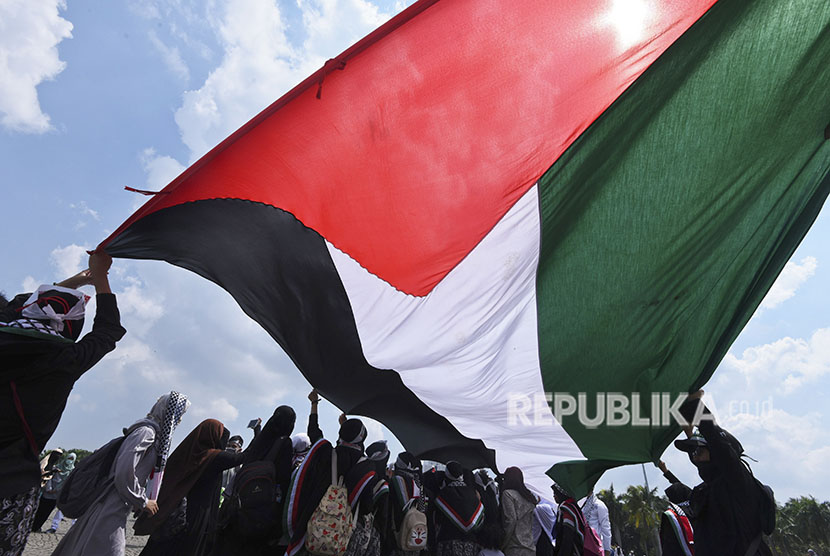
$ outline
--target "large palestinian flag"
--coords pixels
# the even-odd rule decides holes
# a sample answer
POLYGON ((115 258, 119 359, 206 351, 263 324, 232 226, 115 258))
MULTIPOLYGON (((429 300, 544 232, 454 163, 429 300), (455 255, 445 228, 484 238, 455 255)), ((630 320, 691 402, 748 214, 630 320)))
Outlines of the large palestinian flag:
POLYGON ((516 419, 516 400, 544 400, 545 392, 584 394, 583 414, 596 417, 596 393, 639 394, 647 416, 652 392, 687 393, 706 382, 814 220, 830 188, 830 146, 825 129, 830 121, 830 4, 825 0, 579 0, 437 0, 418 2, 322 68, 211 151, 149 201, 102 244, 113 256, 167 260, 216 282, 283 347, 310 382, 348 413, 370 416, 386 424, 409 450, 424 458, 482 466, 521 466, 531 484, 547 492, 545 472, 581 491, 610 466, 657 459, 679 429, 660 425, 587 426, 575 415, 555 421, 544 402, 516 419))

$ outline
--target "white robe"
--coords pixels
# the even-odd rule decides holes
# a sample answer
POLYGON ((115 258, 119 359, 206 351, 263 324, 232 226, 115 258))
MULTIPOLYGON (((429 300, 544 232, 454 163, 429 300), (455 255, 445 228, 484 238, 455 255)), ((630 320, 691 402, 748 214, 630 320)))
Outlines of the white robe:
POLYGON ((131 511, 142 509, 146 503, 145 487, 156 458, 155 440, 156 434, 154 428, 145 425, 135 428, 125 439, 119 450, 107 481, 107 486, 102 493, 70 529, 53 552, 52 556, 124 556, 126 543, 125 532, 127 519, 131 511))
POLYGON ((592 493, 587 499, 582 508, 587 523, 595 529, 601 540, 603 550, 607 552, 611 550, 611 527, 608 509, 604 502, 597 497, 592 493))

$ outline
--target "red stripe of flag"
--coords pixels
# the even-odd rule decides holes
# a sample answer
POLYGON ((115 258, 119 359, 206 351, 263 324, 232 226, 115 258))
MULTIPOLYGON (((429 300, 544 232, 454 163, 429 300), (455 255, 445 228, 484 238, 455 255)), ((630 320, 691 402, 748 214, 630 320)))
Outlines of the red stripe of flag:
POLYGON ((152 199, 106 241, 103 246, 141 216, 171 206, 211 198, 237 198, 271 205, 289 212, 375 274, 403 292, 423 297, 456 266, 568 147, 665 49, 710 7, 715 0, 653 1, 642 22, 628 22, 628 26, 642 26, 640 39, 630 47, 620 44, 620 21, 612 20, 611 0, 523 0, 444 0, 416 3, 291 91, 206 155, 152 199), (315 98, 321 77, 325 77, 321 99, 315 98))

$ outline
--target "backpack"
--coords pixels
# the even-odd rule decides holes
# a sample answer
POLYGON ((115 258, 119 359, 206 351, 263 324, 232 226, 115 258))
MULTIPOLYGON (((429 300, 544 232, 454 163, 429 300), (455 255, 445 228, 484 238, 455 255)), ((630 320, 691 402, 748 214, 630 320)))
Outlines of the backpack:
POLYGON ((602 545, 597 532, 594 528, 586 524, 585 522, 583 531, 584 535, 583 556, 603 556, 604 552, 602 549, 602 545))
POLYGON ((415 480, 419 490, 419 496, 417 499, 417 508, 413 503, 414 499, 408 503, 409 508, 406 511, 402 520, 400 529, 397 533, 396 538, 399 547, 405 551, 419 551, 426 548, 428 531, 426 516, 424 512, 423 492, 416 473, 415 480))
POLYGON ((760 514, 761 524, 761 528, 764 534, 770 535, 775 531, 777 504, 774 497, 774 493, 771 487, 762 483, 758 479, 752 476, 761 493, 760 514))
POLYGON ((90 455, 79 461, 64 483, 57 500, 57 507, 67 518, 76 519, 83 515, 105 488, 109 473, 118 452, 126 437, 120 436, 110 441, 96 450, 90 455))
POLYGON ((340 556, 344 554, 347 548, 354 529, 354 521, 348 501, 348 494, 342 477, 337 478, 337 459, 336 452, 332 447, 332 483, 327 489, 321 500, 308 521, 305 544, 306 550, 313 555, 322 556, 340 556))
POLYGON ((594 528, 588 525, 580 508, 575 502, 571 501, 562 502, 562 506, 567 506, 570 511, 576 516, 578 529, 583 541, 583 556, 604 556, 599 536, 594 528))
POLYGON ((234 479, 232 504, 235 511, 236 532, 244 538, 253 539, 260 539, 274 532, 274 528, 278 522, 278 505, 281 501, 281 495, 279 487, 276 482, 276 470, 273 461, 267 460, 249 462, 243 466, 234 479))
POLYGON ((182 499, 163 522, 158 527, 152 534, 160 541, 169 540, 175 538, 182 534, 185 530, 187 525, 187 498, 183 497, 182 499))
MULTIPOLYGON (((360 518, 354 528, 353 532, 349 541, 345 556, 380 556, 381 548, 380 536, 374 526, 374 514, 370 513, 360 518)), ((359 515, 359 501, 355 512, 355 516, 359 515)))
POLYGON ((777 506, 772 488, 758 480, 754 475, 751 468, 741 453, 741 460, 748 470, 760 493, 760 524, 762 532, 767 535, 771 535, 775 530, 777 506))

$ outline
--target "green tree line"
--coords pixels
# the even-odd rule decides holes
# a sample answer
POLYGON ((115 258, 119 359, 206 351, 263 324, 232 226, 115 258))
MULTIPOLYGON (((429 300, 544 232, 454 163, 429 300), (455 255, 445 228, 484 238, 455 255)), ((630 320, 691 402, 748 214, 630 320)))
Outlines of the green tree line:
MULTIPOLYGON (((612 487, 598 492, 597 496, 607 505, 612 526, 612 542, 621 547, 626 555, 633 550, 635 555, 660 556, 658 531, 661 513, 668 507, 668 500, 658 493, 658 488, 650 489, 640 485, 632 485, 623 493, 617 494, 612 487)), ((830 501, 820 502, 810 495, 789 499, 785 504, 779 504, 776 520, 776 529, 767 541, 774 554, 781 556, 804 556, 811 547, 820 556, 830 556, 830 501)))

